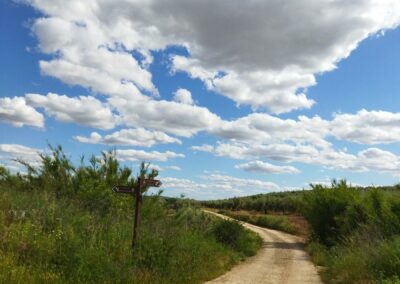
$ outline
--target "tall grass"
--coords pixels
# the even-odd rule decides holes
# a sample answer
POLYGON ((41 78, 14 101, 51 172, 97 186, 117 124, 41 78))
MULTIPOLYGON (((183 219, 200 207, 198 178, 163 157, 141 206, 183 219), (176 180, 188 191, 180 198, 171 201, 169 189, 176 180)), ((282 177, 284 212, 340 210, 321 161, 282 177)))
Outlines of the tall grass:
MULTIPOLYGON (((224 221, 210 217, 183 201, 178 210, 172 210, 160 195, 145 196, 142 209, 142 221, 139 230, 139 245, 133 252, 130 248, 133 217, 133 197, 112 194, 111 187, 116 184, 135 185, 136 179, 129 169, 121 167, 118 162, 112 155, 106 154, 100 158, 91 157, 89 165, 85 165, 84 161, 77 167, 73 166, 60 147, 56 147, 50 156, 42 156, 42 163, 39 169, 28 168, 28 175, 13 175, 0 166, 0 283, 191 283, 199 283, 217 276, 225 271, 242 258, 254 254, 260 245, 258 236, 233 223, 237 237, 232 244, 219 237, 225 232, 224 221)), ((156 177, 156 171, 148 172, 142 167, 138 175, 156 177)))
POLYGON ((327 268, 323 274, 325 280, 330 283, 373 283, 377 282, 394 283, 400 279, 400 199, 398 195, 392 192, 387 192, 375 189, 363 190, 349 187, 344 180, 339 182, 334 181, 331 187, 326 187, 319 185, 315 185, 310 193, 304 196, 303 214, 310 223, 313 233, 313 237, 309 249, 314 259, 318 264, 323 265, 327 268))

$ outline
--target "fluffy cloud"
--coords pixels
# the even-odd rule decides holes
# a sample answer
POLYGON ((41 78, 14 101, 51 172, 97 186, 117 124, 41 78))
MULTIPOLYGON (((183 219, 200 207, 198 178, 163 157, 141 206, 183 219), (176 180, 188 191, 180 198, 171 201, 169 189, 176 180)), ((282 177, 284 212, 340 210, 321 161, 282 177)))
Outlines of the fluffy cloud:
MULTIPOLYGON (((319 165, 327 168, 357 172, 375 171, 392 174, 397 176, 400 171, 400 157, 388 151, 385 151, 378 148, 368 148, 355 154, 351 154, 341 150, 336 150, 330 147, 320 148, 310 145, 270 144, 266 145, 237 143, 219 143, 215 146, 209 145, 203 145, 194 149, 210 152, 218 156, 241 160, 264 159, 268 159, 280 162, 298 162, 306 164, 310 164, 319 165)), ((242 165, 250 168, 251 162, 242 165)))
POLYGON ((234 166, 236 167, 234 168, 242 169, 249 172, 263 173, 270 174, 277 174, 288 173, 290 174, 299 173, 299 170, 294 167, 290 166, 279 166, 264 162, 258 160, 234 166))
POLYGON ((83 143, 98 144, 116 145, 135 146, 139 146, 150 147, 157 144, 170 143, 176 143, 181 144, 181 141, 162 132, 158 131, 153 131, 147 130, 143 128, 137 128, 135 129, 125 129, 103 136, 96 132, 91 132, 90 137, 76 136, 73 138, 78 141, 83 143))
POLYGON ((244 179, 230 176, 226 175, 216 174, 212 174, 205 177, 205 178, 211 181, 214 186, 227 190, 240 189, 247 189, 251 191, 255 189, 262 190, 266 191, 279 190, 279 187, 275 183, 264 181, 253 179, 244 179))
POLYGON ((296 93, 296 89, 309 87, 315 84, 315 80, 314 76, 307 74, 298 74, 292 71, 287 71, 279 73, 275 73, 270 71, 263 71, 247 72, 243 74, 232 71, 223 75, 219 72, 206 70, 199 65, 192 64, 199 64, 199 61, 180 56, 174 56, 172 59, 172 69, 174 72, 181 71, 185 71, 193 78, 201 79, 205 84, 208 89, 221 94, 235 101, 238 105, 250 105, 254 108, 259 108, 266 109, 274 113, 282 113, 301 108, 310 108, 315 102, 307 98, 304 93, 296 93))
POLYGON ((150 167, 150 169, 153 169, 159 171, 168 171, 166 170, 180 171, 181 169, 180 167, 176 166, 160 166, 155 164, 151 164, 150 167))
MULTIPOLYGON (((232 99, 239 104, 248 104, 254 107, 261 107, 277 113, 289 111, 298 108, 309 108, 313 103, 300 90, 315 84, 315 74, 332 70, 338 61, 348 56, 357 46, 360 41, 380 30, 397 26, 400 20, 400 4, 394 1, 359 0, 346 3, 331 1, 290 1, 282 5, 274 1, 253 1, 244 5, 240 5, 240 9, 233 3, 226 1, 213 4, 213 13, 207 13, 208 1, 196 4, 190 3, 176 7, 172 4, 164 7, 179 19, 179 23, 185 22, 190 36, 186 41, 192 56, 187 62, 181 58, 173 61, 174 69, 188 72, 193 77, 203 80, 208 87, 232 99), (224 76, 216 76, 216 71, 223 71, 224 76)), ((178 27, 175 33, 179 33, 178 27)))
POLYGON ((105 129, 110 129, 114 127, 117 120, 109 107, 93 97, 87 96, 89 97, 82 96, 73 98, 62 95, 58 95, 50 92, 47 96, 36 94, 26 94, 26 102, 30 105, 43 108, 49 115, 53 116, 58 120, 62 122, 71 122, 96 128, 105 129))
POLYGON ((395 0, 358 0, 349 2, 292 0, 283 5, 278 1, 254 1, 238 4, 227 0, 218 2, 173 0, 168 2, 159 0, 149 1, 93 1, 83 4, 79 1, 66 1, 30 0, 29 3, 46 14, 46 18, 37 19, 32 28, 38 37, 42 52, 57 54, 59 58, 41 62, 40 66, 43 72, 71 84, 78 84, 112 96, 140 97, 140 92, 147 91, 157 94, 147 67, 152 60, 150 50, 161 50, 170 45, 186 46, 190 54, 189 61, 173 59, 173 69, 187 72, 193 77, 199 78, 205 82, 207 87, 232 99, 239 104, 248 104, 256 108, 264 108, 277 113, 299 108, 309 108, 314 102, 306 97, 302 90, 315 84, 315 75, 335 68, 337 62, 348 56, 363 39, 380 31, 396 27, 400 21, 400 3, 395 0), (141 56, 142 60, 134 59, 130 51, 137 51, 141 56))
POLYGON ((21 165, 15 160, 21 160, 28 163, 33 166, 38 166, 40 158, 39 154, 43 153, 43 150, 35 148, 28 147, 23 145, 15 144, 0 144, 0 163, 1 163, 12 170, 21 171, 21 165))
POLYGON ((162 178, 163 186, 162 184, 163 189, 167 190, 169 195, 173 195, 178 196, 182 193, 186 194, 188 197, 200 199, 214 199, 235 196, 241 196, 260 193, 266 193, 273 191, 282 190, 279 186, 271 182, 253 179, 244 179, 220 174, 212 173, 208 175, 200 177, 202 179, 198 182, 188 179, 169 177, 162 178))
MULTIPOLYGON (((187 49, 189 56, 171 55, 171 71, 182 71, 204 82, 207 89, 222 94, 240 105, 250 105, 253 109, 281 113, 302 108, 310 108, 315 102, 306 96, 307 88, 316 84, 316 75, 333 70, 338 62, 347 57, 363 39, 382 31, 398 26, 400 22, 400 3, 396 0, 315 1, 303 0, 290 0, 283 5, 278 1, 251 1, 238 5, 231 1, 192 1, 174 0, 128 1, 94 0, 89 2, 52 0, 25 0, 45 15, 33 21, 32 30, 38 39, 40 51, 53 56, 39 62, 42 74, 55 77, 68 84, 82 86, 91 90, 94 95, 106 95, 107 105, 92 97, 71 98, 50 94, 46 96, 28 95, 26 99, 30 106, 43 107, 47 113, 64 122, 73 122, 103 129, 112 129, 118 121, 112 111, 119 112, 118 122, 134 129, 143 129, 181 136, 190 137, 200 131, 205 131, 223 140, 228 139, 229 143, 222 142, 215 146, 205 145, 192 148, 238 159, 269 159, 278 161, 311 163, 336 168, 361 171, 372 170, 391 172, 390 162, 396 166, 396 158, 387 152, 373 147, 354 154, 334 149, 327 139, 333 137, 338 139, 367 144, 399 142, 398 113, 361 110, 356 114, 338 114, 330 121, 315 117, 300 116, 296 119, 283 119, 263 113, 255 113, 227 122, 204 107, 194 105, 190 94, 182 89, 175 94, 175 102, 159 98, 149 67, 152 61, 152 51, 161 51, 169 46, 182 46, 187 49), (374 165, 372 155, 382 158, 382 165, 374 165)), ((142 145, 143 141, 133 139, 128 132, 119 131, 105 136, 93 132, 90 137, 76 137, 84 142, 142 145)), ((127 159, 139 159, 153 152, 133 152, 127 159)))
POLYGON ((214 146, 212 145, 206 144, 204 144, 200 146, 192 146, 191 149, 195 151, 209 152, 213 152, 214 150, 214 146))
POLYGON ((200 189, 204 189, 208 188, 206 184, 198 183, 188 179, 175 178, 171 177, 166 177, 162 179, 162 183, 163 188, 170 189, 177 189, 192 192, 196 192, 196 190, 200 189))
POLYGON ((361 165, 359 166, 364 168, 378 171, 388 172, 398 176, 400 175, 400 157, 390 152, 386 151, 376 148, 369 148, 358 153, 358 163, 361 165))
POLYGON ((167 159, 176 158, 181 158, 186 157, 182 154, 180 154, 170 151, 163 152, 153 151, 148 152, 141 150, 130 149, 124 150, 118 149, 114 152, 116 152, 116 157, 121 161, 159 161, 163 162, 169 160, 167 159))
POLYGON ((345 140, 363 144, 391 143, 400 141, 400 113, 394 113, 383 111, 368 111, 364 109, 354 114, 336 114, 330 125, 332 135, 341 140, 345 140))
POLYGON ((207 108, 162 100, 158 101, 154 100, 145 102, 131 100, 127 100, 123 98, 110 98, 109 101, 111 105, 118 109, 121 115, 121 120, 129 126, 136 127, 142 127, 151 128, 181 136, 187 137, 191 136, 199 131, 208 129, 213 123, 219 123, 220 119, 219 117, 208 110, 207 108))
POLYGON ((180 89, 177 90, 174 95, 174 99, 175 101, 180 103, 185 104, 191 105, 195 103, 194 102, 192 98, 191 94, 189 90, 180 88, 180 89))
POLYGON ((266 114, 258 113, 253 113, 249 115, 232 121, 222 121, 218 124, 214 124, 210 129, 210 132, 215 135, 222 138, 238 141, 252 142, 256 141, 265 143, 266 142, 283 141, 302 142, 306 142, 317 145, 321 147, 329 146, 328 142, 323 139, 329 134, 329 122, 324 120, 317 116, 310 118, 303 116, 299 116, 297 120, 289 119, 283 119, 266 114))
POLYGON ((40 128, 44 128, 44 118, 42 114, 37 111, 32 107, 26 104, 25 98, 21 97, 17 97, 11 98, 6 97, 4 98, 0 98, 0 122, 8 123, 16 127, 21 127, 25 125, 28 125, 40 128))
MULTIPOLYGON (((151 73, 141 66, 135 58, 121 48, 109 37, 105 34, 106 30, 102 30, 100 24, 92 22, 86 24, 82 23, 83 17, 76 22, 70 19, 65 19, 62 14, 57 17, 50 17, 37 19, 32 28, 34 32, 38 37, 41 50, 47 53, 56 53, 61 55, 59 58, 48 61, 41 61, 40 64, 41 69, 45 74, 56 77, 71 85, 80 85, 91 88, 95 91, 100 92, 106 92, 112 94, 130 96, 140 92, 136 89, 151 91, 150 92, 157 93, 157 92, 151 80, 151 73), (124 88, 125 84, 129 88, 124 88), (132 94, 128 94, 130 90, 132 94)), ((78 12, 77 17, 82 16, 86 16, 78 12)), ((90 4, 87 4, 86 11, 90 8, 90 4)), ((78 4, 76 3, 69 3, 72 5, 78 4)), ((83 8, 84 5, 79 5, 83 8)), ((57 3, 53 5, 56 7, 57 3)))

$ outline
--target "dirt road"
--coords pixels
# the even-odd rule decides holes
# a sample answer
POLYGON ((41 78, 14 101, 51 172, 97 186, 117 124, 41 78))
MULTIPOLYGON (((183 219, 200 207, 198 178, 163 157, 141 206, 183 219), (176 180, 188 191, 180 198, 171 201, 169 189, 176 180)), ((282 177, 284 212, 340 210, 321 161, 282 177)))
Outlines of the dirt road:
MULTIPOLYGON (((225 274, 206 283, 250 283, 254 284, 263 283, 285 283, 289 284, 302 283, 312 284, 313 283, 322 283, 316 268, 310 260, 308 255, 304 250, 301 238, 278 231, 263 228, 246 223, 240 222, 247 228, 259 234, 263 240, 263 245, 256 256, 249 258, 225 274)), ((222 218, 229 219, 228 217, 209 211, 205 211, 218 216, 222 218)))

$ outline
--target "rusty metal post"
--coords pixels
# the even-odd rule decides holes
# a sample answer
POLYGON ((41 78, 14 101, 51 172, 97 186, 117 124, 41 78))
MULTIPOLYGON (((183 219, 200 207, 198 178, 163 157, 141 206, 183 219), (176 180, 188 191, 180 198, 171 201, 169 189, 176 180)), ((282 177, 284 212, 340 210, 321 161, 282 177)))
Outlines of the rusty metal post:
POLYGON ((137 183, 137 185, 135 189, 135 208, 134 219, 133 232, 132 245, 131 245, 133 250, 138 241, 137 242, 138 236, 137 229, 140 223, 140 214, 141 196, 141 192, 143 184, 143 182, 141 178, 139 176, 137 183))

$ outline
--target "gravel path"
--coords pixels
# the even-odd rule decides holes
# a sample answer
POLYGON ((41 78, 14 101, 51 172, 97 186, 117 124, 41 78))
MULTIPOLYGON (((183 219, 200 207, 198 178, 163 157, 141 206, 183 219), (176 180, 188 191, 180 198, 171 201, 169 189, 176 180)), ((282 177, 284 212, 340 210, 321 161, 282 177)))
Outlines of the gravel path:
MULTIPOLYGON (((302 283, 312 284, 315 283, 322 283, 316 268, 311 261, 304 249, 304 243, 300 237, 295 236, 274 230, 263 228, 243 222, 240 222, 243 226, 259 234, 263 241, 262 247, 255 256, 249 258, 245 261, 239 264, 225 274, 206 283, 285 283, 289 284, 302 283)), ((205 211, 218 216, 222 218, 231 219, 227 217, 210 211, 205 211)))

